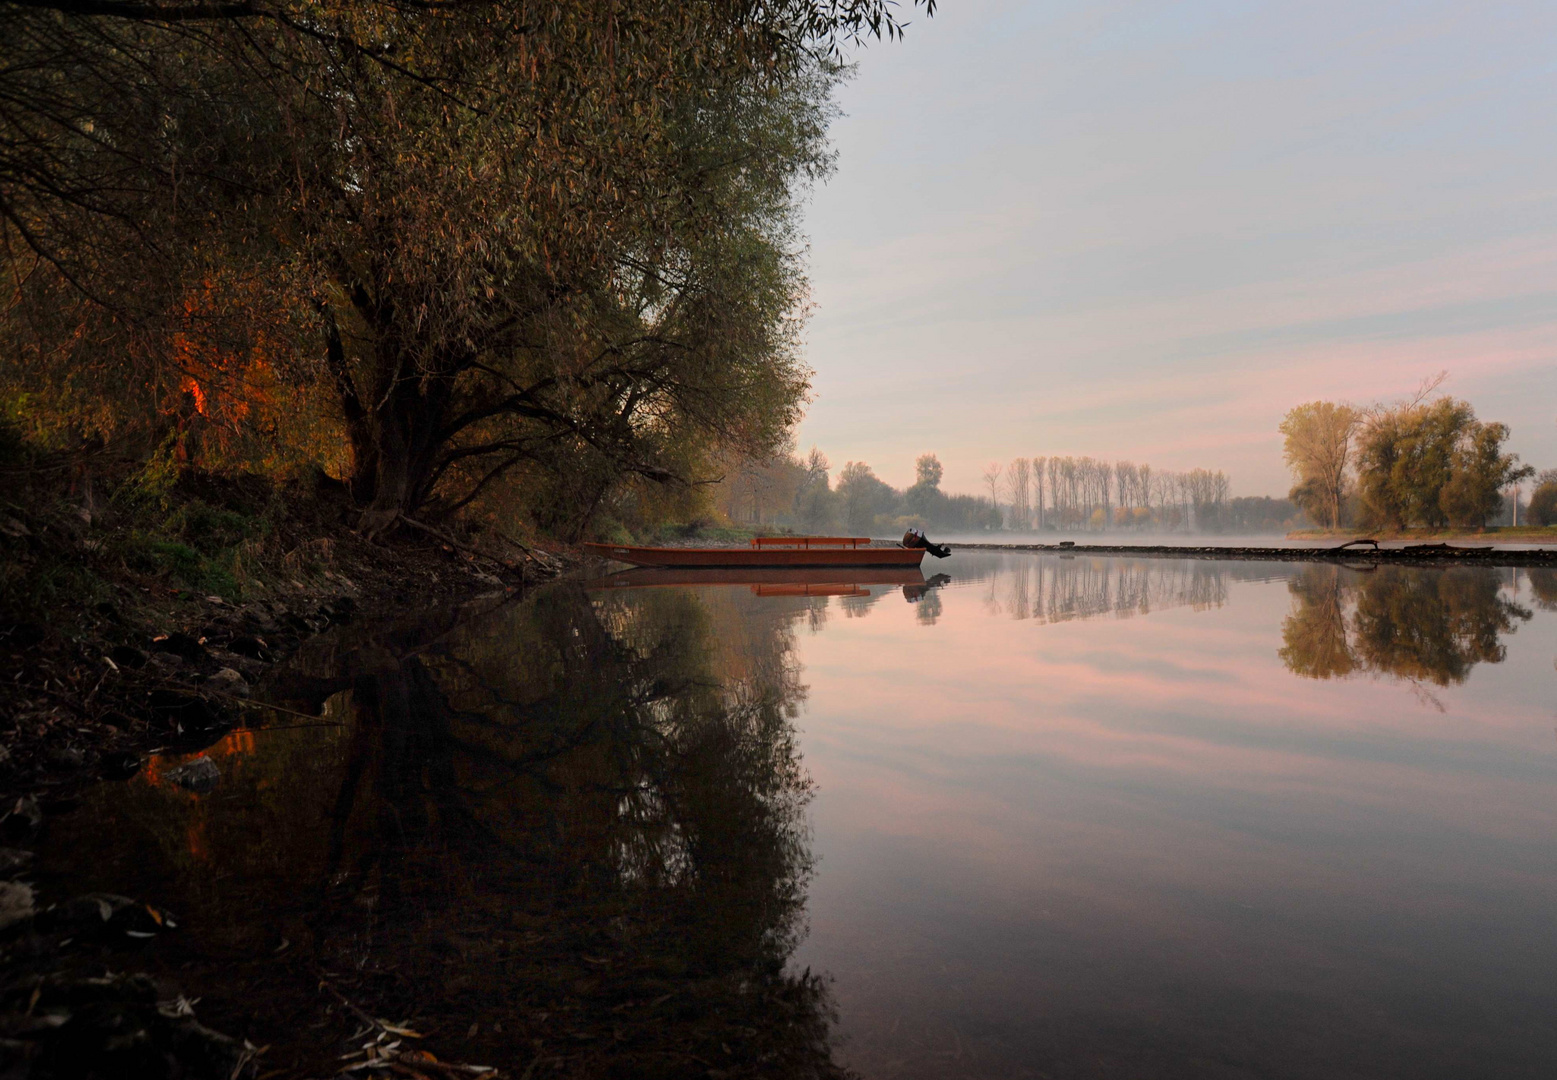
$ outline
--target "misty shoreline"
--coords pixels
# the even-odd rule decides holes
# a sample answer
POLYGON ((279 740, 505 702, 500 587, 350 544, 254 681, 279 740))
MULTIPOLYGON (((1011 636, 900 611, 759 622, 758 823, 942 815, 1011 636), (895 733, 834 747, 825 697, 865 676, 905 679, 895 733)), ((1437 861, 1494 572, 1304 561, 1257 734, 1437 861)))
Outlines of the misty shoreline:
POLYGON ((1505 546, 1464 547, 1441 543, 1394 542, 1403 546, 1385 547, 1275 547, 1219 545, 1120 544, 998 543, 949 541, 945 544, 953 550, 1021 551, 1067 555, 1084 554, 1091 555, 1304 562, 1379 563, 1423 565, 1557 566, 1557 548, 1516 548, 1505 546))

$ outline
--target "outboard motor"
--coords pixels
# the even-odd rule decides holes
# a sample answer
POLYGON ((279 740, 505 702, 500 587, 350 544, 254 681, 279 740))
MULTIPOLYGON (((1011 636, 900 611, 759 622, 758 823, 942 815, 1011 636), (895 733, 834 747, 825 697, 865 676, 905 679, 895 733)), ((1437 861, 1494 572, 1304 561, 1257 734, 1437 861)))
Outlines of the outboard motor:
POLYGON ((905 533, 902 542, 902 547, 922 549, 939 558, 946 558, 951 554, 948 547, 930 542, 921 530, 910 528, 905 533))

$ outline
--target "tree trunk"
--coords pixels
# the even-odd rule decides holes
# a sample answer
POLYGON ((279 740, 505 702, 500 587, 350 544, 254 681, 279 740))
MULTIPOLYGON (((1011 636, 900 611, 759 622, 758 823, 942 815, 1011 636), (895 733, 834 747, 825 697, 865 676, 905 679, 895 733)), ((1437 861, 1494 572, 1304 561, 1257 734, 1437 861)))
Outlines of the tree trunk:
MULTIPOLYGON (((354 457, 350 487, 357 503, 365 509, 358 527, 365 536, 375 536, 391 528, 401 516, 414 514, 430 498, 453 387, 452 375, 423 375, 398 378, 377 396, 371 411, 364 410, 362 422, 353 428, 348 414, 354 457)), ((383 362, 379 370, 396 371, 398 366, 383 362)))

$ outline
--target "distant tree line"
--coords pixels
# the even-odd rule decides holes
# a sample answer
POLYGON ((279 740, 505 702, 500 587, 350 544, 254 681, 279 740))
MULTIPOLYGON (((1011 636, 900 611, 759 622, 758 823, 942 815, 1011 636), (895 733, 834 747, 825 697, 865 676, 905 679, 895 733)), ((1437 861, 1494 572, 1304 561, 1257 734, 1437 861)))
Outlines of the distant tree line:
POLYGON ((1015 459, 1005 467, 993 462, 984 473, 994 507, 1001 509, 1004 526, 1013 530, 1193 529, 1214 530, 1222 528, 1228 516, 1231 484, 1224 472, 1199 469, 1178 473, 1128 461, 1111 462, 1090 457, 1043 456, 1015 459))
POLYGON ((761 460, 730 460, 714 501, 729 521, 742 524, 791 525, 811 532, 845 530, 856 534, 880 533, 914 526, 942 531, 1129 530, 1283 531, 1299 524, 1300 510, 1286 499, 1230 498, 1227 474, 1201 469, 1179 472, 1155 469, 1150 465, 1065 456, 1019 458, 1004 466, 993 463, 984 473, 987 495, 948 494, 941 489, 943 466, 934 453, 917 458, 915 483, 901 492, 879 478, 868 463, 849 461, 832 482, 827 458, 814 448, 804 460, 789 452, 761 460))
POLYGON ((868 463, 848 461, 833 482, 827 457, 814 447, 805 459, 784 453, 762 461, 736 461, 727 463, 728 470, 717 491, 714 504, 727 519, 738 524, 791 526, 809 533, 845 532, 861 535, 899 530, 912 526, 950 531, 986 530, 1000 527, 1001 519, 991 500, 974 495, 948 495, 940 490, 942 466, 932 453, 918 458, 915 484, 902 492, 878 478, 868 463))
MULTIPOLYGON (((1295 481, 1289 497, 1321 526, 1396 530, 1408 528, 1482 527, 1505 513, 1505 490, 1536 473, 1502 448, 1511 433, 1505 423, 1479 421, 1470 403, 1434 393, 1443 376, 1424 384, 1413 397, 1396 403, 1365 408, 1324 401, 1306 403, 1290 410, 1282 422, 1285 458, 1295 481)), ((1539 477, 1530 515, 1539 524, 1557 523, 1557 471, 1550 470, 1539 477)))

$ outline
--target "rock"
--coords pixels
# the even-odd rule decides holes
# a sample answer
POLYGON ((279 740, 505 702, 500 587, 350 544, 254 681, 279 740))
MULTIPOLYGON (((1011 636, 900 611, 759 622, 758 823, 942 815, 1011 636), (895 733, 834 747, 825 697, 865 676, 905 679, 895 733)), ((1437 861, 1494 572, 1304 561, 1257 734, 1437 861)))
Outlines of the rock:
POLYGON ((102 775, 109 780, 124 780, 134 775, 141 769, 141 760, 138 754, 128 751, 117 751, 104 755, 101 762, 102 775))
POLYGON ((180 670, 186 665, 183 658, 173 653, 158 652, 151 655, 148 660, 153 667, 166 672, 172 672, 180 670))
POLYGON ((80 768, 85 762, 85 754, 81 749, 72 746, 53 747, 46 753, 46 758, 50 766, 63 770, 80 768))
POLYGON ((273 663, 275 658, 268 644, 263 638, 253 635, 242 635, 234 638, 226 648, 232 653, 268 663, 273 663))
POLYGON ((130 1078, 149 1080, 234 1080, 255 1076, 254 1055, 236 1041, 199 1024, 188 1001, 173 991, 166 993, 147 975, 109 975, 100 979, 52 975, 38 982, 19 983, 6 994, 5 1013, 23 1020, 5 1030, 6 1057, 18 1063, 6 1076, 130 1078))
POLYGON ((241 673, 229 667, 224 667, 206 679, 205 684, 208 688, 242 698, 248 698, 250 691, 249 684, 241 673))
POLYGON ((148 660, 148 654, 144 651, 129 645, 117 645, 110 651, 109 657, 117 665, 122 668, 138 669, 144 667, 148 660))
POLYGON ((0 818, 0 826, 6 835, 14 838, 31 837, 43 823, 43 814, 38 805, 36 798, 31 795, 25 795, 18 798, 13 808, 0 818))
POLYGON ((229 653, 225 658, 227 665, 238 671, 251 686, 266 672, 267 667, 262 661, 229 653))
POLYGON ((202 644, 194 638, 181 632, 176 632, 171 634, 159 635, 152 643, 153 650, 178 656, 186 661, 195 662, 205 657, 206 651, 202 644))
POLYGON ((9 878, 25 870, 31 863, 33 859, 33 853, 25 850, 12 848, 0 848, 0 877, 9 878))
POLYGON ((52 906, 37 914, 35 925, 42 932, 101 941, 127 943, 147 940, 166 930, 173 929, 176 925, 169 914, 127 897, 109 893, 87 893, 52 906))
POLYGON ((216 787, 220 779, 220 773, 214 762, 208 757, 201 756, 169 770, 165 776, 180 786, 200 794, 208 793, 216 787))
POLYGON ((7 881, 0 883, 0 932, 16 924, 31 918, 35 912, 35 894, 31 886, 23 882, 7 881))
POLYGON ((179 732, 196 732, 213 730, 223 726, 223 719, 204 698, 185 692, 163 688, 152 691, 148 696, 148 705, 154 716, 162 723, 179 732))

